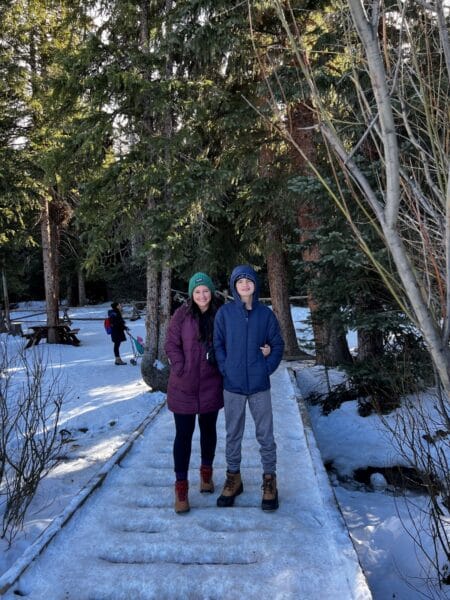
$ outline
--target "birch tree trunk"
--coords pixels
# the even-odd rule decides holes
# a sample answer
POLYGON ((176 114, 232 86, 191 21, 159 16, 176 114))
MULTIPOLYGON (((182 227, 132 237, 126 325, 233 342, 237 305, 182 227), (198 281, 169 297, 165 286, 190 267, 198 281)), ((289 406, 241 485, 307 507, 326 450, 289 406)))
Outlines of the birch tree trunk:
MULTIPOLYGON (((348 0, 354 24, 365 49, 370 77, 378 111, 383 145, 386 185, 384 196, 384 209, 379 203, 373 193, 368 193, 367 197, 378 217, 388 247, 391 253, 414 314, 416 323, 420 327, 448 398, 450 398, 450 355, 448 343, 444 345, 439 324, 434 319, 423 296, 420 283, 410 261, 398 229, 400 225, 398 219, 401 196, 400 187, 400 173, 399 150, 391 97, 388 87, 388 80, 377 35, 378 22, 374 23, 370 22, 359 0, 348 0)), ((359 170, 352 164, 352 173, 368 192, 369 187, 359 170)), ((449 289, 448 270, 446 288, 449 289)))

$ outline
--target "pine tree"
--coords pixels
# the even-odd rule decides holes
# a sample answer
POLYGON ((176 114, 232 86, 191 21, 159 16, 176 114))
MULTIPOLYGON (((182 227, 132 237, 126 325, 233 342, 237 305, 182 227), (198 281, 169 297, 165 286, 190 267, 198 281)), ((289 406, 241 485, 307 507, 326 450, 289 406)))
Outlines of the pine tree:
POLYGON ((53 2, 10 2, 4 7, 3 18, 4 35, 9 42, 4 64, 7 71, 15 74, 15 96, 8 102, 15 114, 11 120, 15 125, 4 152, 15 158, 11 165, 20 165, 22 170, 17 177, 15 186, 19 191, 19 199, 25 196, 33 200, 25 203, 28 215, 33 211, 40 211, 41 235, 47 308, 47 322, 49 326, 48 342, 58 342, 57 333, 54 326, 58 324, 59 304, 59 243, 61 231, 71 217, 71 210, 59 187, 62 167, 53 160, 54 151, 65 124, 55 119, 55 107, 53 99, 53 79, 58 67, 58 57, 62 51, 76 41, 79 28, 75 3, 53 2))

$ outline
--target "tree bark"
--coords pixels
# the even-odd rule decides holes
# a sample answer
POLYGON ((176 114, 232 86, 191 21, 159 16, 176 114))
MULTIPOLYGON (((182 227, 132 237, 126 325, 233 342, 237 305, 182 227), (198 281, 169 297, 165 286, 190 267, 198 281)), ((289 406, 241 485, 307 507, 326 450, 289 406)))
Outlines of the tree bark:
MULTIPOLYGON (((171 270, 168 266, 168 261, 163 261, 150 250, 147 257, 147 294, 146 337, 145 349, 141 364, 141 372, 144 380, 151 388, 166 391, 169 372, 164 347, 166 332, 170 315, 171 270)), ((164 110, 157 114, 153 114, 152 107, 148 106, 144 116, 145 128, 148 132, 152 131, 164 135, 164 162, 170 166, 170 144, 173 128, 172 107, 168 101, 164 110)), ((144 54, 149 54, 150 30, 150 6, 148 0, 140 0, 141 11, 139 29, 139 43, 144 54)), ((165 68, 162 77, 168 81, 172 76, 172 60, 167 54, 165 68)), ((148 211, 154 211, 157 207, 157 198, 152 194, 148 197, 147 206, 148 211)), ((170 200, 170 188, 166 186, 159 201, 167 205, 170 200)), ((166 0, 163 9, 167 16, 172 8, 173 0, 166 0)), ((148 81, 152 78, 151 73, 147 73, 148 81)), ((166 35, 170 32, 167 28, 166 35)))
POLYGON ((383 355, 383 337, 381 331, 362 329, 358 329, 357 334, 358 346, 357 361, 362 363, 369 359, 379 357, 383 355))
POLYGON ((9 297, 5 270, 3 267, 2 272, 2 285, 3 289, 4 309, 4 315, 0 315, 2 318, 0 324, 0 331, 5 331, 3 330, 10 331, 11 329, 11 325, 9 305, 9 297))
MULTIPOLYGON (((320 307, 312 290, 308 288, 307 295, 315 344, 316 362, 323 365, 334 366, 352 361, 344 330, 338 319, 331 318, 326 321, 318 316, 320 307)), ((308 160, 312 163, 316 163, 316 148, 314 140, 313 126, 315 122, 315 117, 310 107, 301 102, 290 108, 288 112, 287 127, 291 137, 302 151, 302 155, 293 149, 291 152, 293 164, 297 173, 306 174, 310 172, 308 160)), ((309 198, 302 198, 299 203, 297 217, 300 230, 300 243, 310 242, 309 246, 302 251, 302 258, 305 263, 313 263, 320 261, 320 250, 318 244, 310 241, 314 236, 321 223, 318 213, 314 208, 313 200, 309 198)))
POLYGON ((86 305, 86 297, 85 278, 83 269, 80 267, 78 270, 77 274, 78 288, 78 302, 79 306, 83 306, 86 305))
POLYGON ((158 316, 159 308, 159 278, 158 265, 150 252, 147 258, 147 267, 146 276, 147 286, 146 309, 146 342, 145 346, 148 357, 152 364, 157 359, 158 355, 159 320, 158 316))
POLYGON ((155 369, 154 365, 157 357, 158 341, 158 304, 159 292, 158 269, 150 252, 147 257, 146 283, 147 287, 146 306, 146 317, 145 321, 146 331, 146 339, 141 364, 141 373, 144 380, 151 389, 157 389, 154 382, 154 373, 155 369))
MULTIPOLYGON (((299 349, 290 307, 286 260, 283 248, 282 237, 279 224, 273 221, 264 223, 264 233, 266 238, 265 251, 269 285, 272 306, 279 322, 285 345, 284 355, 293 357, 299 355, 299 349)), ((274 177, 274 170, 275 158, 273 149, 265 144, 260 148, 258 173, 260 177, 269 179, 274 177)))
POLYGON ((65 277, 66 292, 65 299, 67 303, 68 307, 73 305, 73 300, 72 281, 72 277, 70 273, 67 273, 65 277))
POLYGON ((158 348, 158 359, 163 361, 163 363, 167 363, 167 357, 165 353, 165 344, 167 331, 171 313, 171 282, 172 270, 165 260, 161 273, 160 297, 159 314, 159 319, 158 348))
POLYGON ((59 323, 59 285, 56 250, 57 244, 54 238, 55 232, 55 228, 52 223, 51 216, 50 202, 48 198, 42 198, 41 226, 42 248, 43 257, 44 279, 47 320, 47 324, 49 327, 47 341, 49 343, 58 343, 56 327, 59 323))
POLYGON ((290 307, 286 259, 282 249, 280 232, 272 228, 268 237, 268 252, 266 258, 270 293, 273 310, 278 319, 285 344, 285 348, 284 353, 285 357, 298 357, 299 353, 299 348, 298 344, 290 307))
POLYGON ((165 356, 164 346, 167 327, 170 316, 170 303, 171 271, 168 267, 160 269, 160 260, 154 260, 150 252, 147 258, 147 271, 146 338, 145 348, 141 363, 141 373, 144 380, 151 389, 167 392, 169 370, 165 356))
MULTIPOLYGON (((357 333, 358 346, 357 359, 358 362, 364 362, 365 360, 380 357, 384 354, 384 344, 383 333, 378 329, 373 328, 369 329, 365 328, 358 328, 357 333)), ((358 312, 365 315, 369 315, 381 311, 380 303, 376 298, 368 300, 360 299, 358 303, 358 312)))

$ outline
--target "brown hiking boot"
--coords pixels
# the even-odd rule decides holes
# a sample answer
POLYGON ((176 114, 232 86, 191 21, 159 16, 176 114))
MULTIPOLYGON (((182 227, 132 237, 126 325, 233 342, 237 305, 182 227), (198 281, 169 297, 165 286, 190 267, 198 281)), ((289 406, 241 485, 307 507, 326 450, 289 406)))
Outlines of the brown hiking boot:
POLYGON ((189 485, 187 480, 181 480, 175 482, 175 513, 182 513, 189 512, 190 508, 188 497, 188 489, 189 485))
POLYGON ((211 466, 201 465, 200 470, 200 493, 214 493, 214 483, 212 477, 213 470, 211 466))
POLYGON ((115 359, 115 365, 125 365, 128 364, 124 361, 119 357, 118 357, 116 358, 115 359))
POLYGON ((230 473, 228 470, 226 474, 226 479, 221 495, 217 499, 217 507, 229 507, 233 506, 235 497, 243 492, 243 486, 240 473, 230 473))
POLYGON ((277 509, 279 505, 278 500, 278 494, 276 480, 276 475, 264 474, 262 487, 263 493, 261 506, 262 510, 267 511, 272 511, 277 509))

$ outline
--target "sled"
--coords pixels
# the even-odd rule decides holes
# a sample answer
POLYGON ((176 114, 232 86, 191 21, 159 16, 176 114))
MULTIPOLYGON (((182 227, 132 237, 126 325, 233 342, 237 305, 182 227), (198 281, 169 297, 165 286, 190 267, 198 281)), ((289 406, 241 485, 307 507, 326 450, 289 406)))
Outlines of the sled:
POLYGON ((130 359, 130 364, 137 365, 138 360, 144 353, 143 339, 139 335, 136 339, 130 332, 127 332, 130 339, 133 354, 133 358, 130 359))

